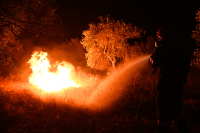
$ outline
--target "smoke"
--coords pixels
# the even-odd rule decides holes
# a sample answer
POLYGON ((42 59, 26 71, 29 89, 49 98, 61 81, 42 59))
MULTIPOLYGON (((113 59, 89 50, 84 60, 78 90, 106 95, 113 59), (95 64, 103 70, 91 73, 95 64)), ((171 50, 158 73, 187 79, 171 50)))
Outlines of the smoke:
POLYGON ((31 57, 32 53, 35 51, 40 51, 47 52, 48 54, 48 58, 50 59, 50 63, 55 63, 56 61, 60 62, 64 61, 66 62, 70 62, 73 66, 83 69, 87 68, 87 66, 85 56, 85 52, 83 47, 78 39, 75 39, 67 40, 63 42, 54 42, 46 40, 40 40, 33 38, 25 38, 27 39, 22 39, 21 42, 23 46, 23 50, 21 54, 20 55, 19 59, 14 62, 14 67, 10 68, 7 68, 8 73, 22 73, 29 68, 29 64, 28 66, 27 62, 31 57))
POLYGON ((49 93, 39 89, 32 87, 31 88, 32 92, 34 93, 36 97, 38 97, 44 101, 46 102, 50 102, 53 100, 57 102, 62 104, 66 104, 75 107, 82 108, 86 108, 97 111, 108 108, 116 103, 116 100, 122 96, 126 90, 126 86, 134 82, 136 76, 138 72, 143 73, 141 74, 147 76, 150 71, 149 72, 148 61, 149 55, 141 57, 125 66, 118 67, 118 68, 103 79, 100 79, 94 75, 85 74, 85 73, 81 71, 79 72, 81 76, 77 81, 81 82, 83 84, 81 87, 75 88, 77 87, 72 87, 61 90, 63 91, 49 93))
POLYGON ((34 92, 36 96, 45 101, 52 101, 48 99, 53 99, 58 102, 60 103, 69 105, 75 107, 82 108, 86 108, 97 111, 108 108, 116 103, 116 100, 122 96, 125 92, 126 90, 126 86, 131 84, 131 83, 135 82, 135 77, 139 71, 142 75, 148 75, 150 72, 150 67, 146 66, 148 65, 148 61, 149 55, 141 57, 125 66, 118 67, 118 68, 103 79, 98 79, 93 76, 95 75, 90 75, 82 73, 81 78, 85 84, 84 86, 77 88, 71 88, 63 89, 62 91, 58 92, 48 93, 41 90, 40 91, 36 91, 34 92))
MULTIPOLYGON (((63 91, 49 93, 35 87, 36 86, 29 85, 26 89, 30 91, 35 97, 40 99, 46 102, 51 102, 52 100, 58 103, 69 105, 74 107, 83 108, 87 108, 93 110, 99 110, 108 108, 116 103, 116 99, 122 96, 125 91, 126 86, 134 81, 135 75, 139 72, 144 75, 148 75, 151 67, 148 67, 148 59, 150 55, 142 56, 136 60, 131 62, 125 66, 123 65, 119 66, 116 70, 109 74, 104 78, 98 77, 95 75, 89 74, 84 72, 85 64, 78 60, 82 60, 84 52, 82 48, 75 50, 76 47, 70 49, 64 44, 57 47, 53 47, 53 49, 48 49, 44 47, 35 47, 29 50, 26 54, 26 58, 30 58, 30 51, 43 51, 48 52, 50 63, 54 63, 56 61, 63 61, 70 62, 74 66, 75 63, 74 75, 75 81, 79 82, 83 85, 79 88, 73 87, 68 88, 61 90, 63 91)), ((27 69, 22 69, 25 70, 27 69)))

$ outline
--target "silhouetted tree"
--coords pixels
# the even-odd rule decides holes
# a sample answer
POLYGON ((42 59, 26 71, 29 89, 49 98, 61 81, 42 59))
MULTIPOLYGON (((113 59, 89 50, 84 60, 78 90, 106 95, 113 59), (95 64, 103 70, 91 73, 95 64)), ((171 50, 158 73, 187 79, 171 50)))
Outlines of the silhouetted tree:
POLYGON ((14 36, 19 37, 23 37, 28 35, 31 36, 45 36, 43 35, 50 37, 57 35, 58 32, 60 37, 62 35, 61 24, 61 20, 55 13, 55 12, 57 8, 54 3, 55 3, 55 0, 17 0, 19 1, 13 0, 8 0, 6 1, 5 1, 3 6, 0 7, 0 25, 1 31, 7 31, 11 32, 14 36))
POLYGON ((196 57, 193 61, 193 65, 195 65, 200 68, 200 7, 198 11, 196 14, 197 15, 196 18, 197 23, 196 28, 196 29, 197 30, 193 31, 192 38, 194 38, 195 39, 197 44, 197 48, 195 52, 194 53, 195 57, 196 57))
POLYGON ((83 31, 83 37, 81 42, 87 52, 86 55, 87 61, 87 65, 91 67, 99 70, 103 70, 110 69, 110 68, 114 69, 118 58, 120 58, 124 59, 126 56, 128 49, 129 45, 127 41, 128 38, 140 38, 142 34, 144 31, 131 24, 127 24, 123 21, 116 21, 113 19, 111 19, 109 15, 104 18, 99 16, 100 22, 96 24, 93 24, 95 23, 89 24, 89 28, 90 29, 83 31))
POLYGON ((18 56, 22 50, 22 45, 20 41, 21 39, 25 37, 46 38, 50 39, 59 37, 63 35, 61 20, 55 13, 55 12, 57 8, 54 3, 55 3, 55 0, 5 0, 3 4, 3 5, 0 6, 0 67, 3 66, 12 66, 13 64, 13 60, 17 59, 18 56))

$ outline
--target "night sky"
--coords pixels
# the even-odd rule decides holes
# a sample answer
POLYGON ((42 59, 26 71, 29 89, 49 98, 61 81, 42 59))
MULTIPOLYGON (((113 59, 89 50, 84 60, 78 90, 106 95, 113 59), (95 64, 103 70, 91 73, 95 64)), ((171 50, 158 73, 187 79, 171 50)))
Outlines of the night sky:
POLYGON ((117 0, 103 0, 99 1, 91 0, 86 0, 82 1, 78 0, 57 0, 58 9, 57 11, 58 15, 62 17, 64 21, 64 25, 69 38, 82 38, 82 34, 83 30, 87 30, 89 28, 88 24, 93 22, 97 23, 101 21, 97 18, 100 16, 106 17, 110 13, 110 17, 116 20, 123 20, 136 26, 141 27, 146 31, 146 35, 155 35, 159 27, 166 25, 171 27, 175 32, 177 34, 181 37, 189 37, 194 29, 195 30, 196 21, 195 17, 198 10, 200 6, 200 0, 191 0, 185 1, 181 0, 180 2, 176 1, 160 0, 152 1, 148 0, 144 1, 140 0, 135 1, 133 0, 125 0, 121 1, 117 0))

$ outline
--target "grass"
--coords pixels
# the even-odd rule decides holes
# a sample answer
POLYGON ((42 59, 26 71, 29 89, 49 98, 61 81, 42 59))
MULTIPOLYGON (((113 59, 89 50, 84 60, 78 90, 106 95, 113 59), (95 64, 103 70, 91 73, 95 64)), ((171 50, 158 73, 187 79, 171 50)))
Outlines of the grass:
MULTIPOLYGON (((66 103, 59 102, 52 98, 42 100, 34 95, 31 85, 25 80, 21 80, 20 76, 13 75, 6 79, 1 79, 0 92, 0 117, 1 115, 0 123, 1 127, 0 132, 13 133, 67 133, 79 132, 88 133, 114 132, 123 133, 153 133, 157 130, 156 96, 156 77, 145 77, 138 74, 135 78, 134 82, 129 82, 123 89, 123 94, 114 101, 109 107, 102 110, 96 110, 96 111, 80 106, 71 106, 74 104, 71 100, 66 103)), ((184 86, 183 100, 183 113, 186 116, 191 133, 200 132, 200 100, 199 95, 200 93, 198 84, 194 85, 192 78, 188 84, 184 86)), ((172 124, 170 128, 171 132, 177 132, 176 126, 172 124)), ((50 98, 53 95, 49 95, 50 98)))

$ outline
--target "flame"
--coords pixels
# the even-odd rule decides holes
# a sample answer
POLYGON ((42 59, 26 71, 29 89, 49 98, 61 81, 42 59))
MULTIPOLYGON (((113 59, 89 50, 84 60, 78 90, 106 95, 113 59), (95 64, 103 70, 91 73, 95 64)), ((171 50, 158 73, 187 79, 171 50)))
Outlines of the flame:
POLYGON ((29 82, 34 85, 38 87, 37 88, 47 91, 47 92, 58 91, 62 90, 63 88, 74 87, 79 87, 79 85, 75 84, 73 80, 70 79, 70 74, 72 67, 71 65, 66 63, 66 62, 57 63, 51 66, 47 57, 47 53, 45 52, 39 51, 41 52, 35 51, 32 55, 31 59, 26 63, 30 63, 30 68, 31 68, 33 73, 31 74, 29 78, 29 82), (56 71, 54 72, 50 72, 50 68, 51 70, 52 68, 56 68, 56 71))

